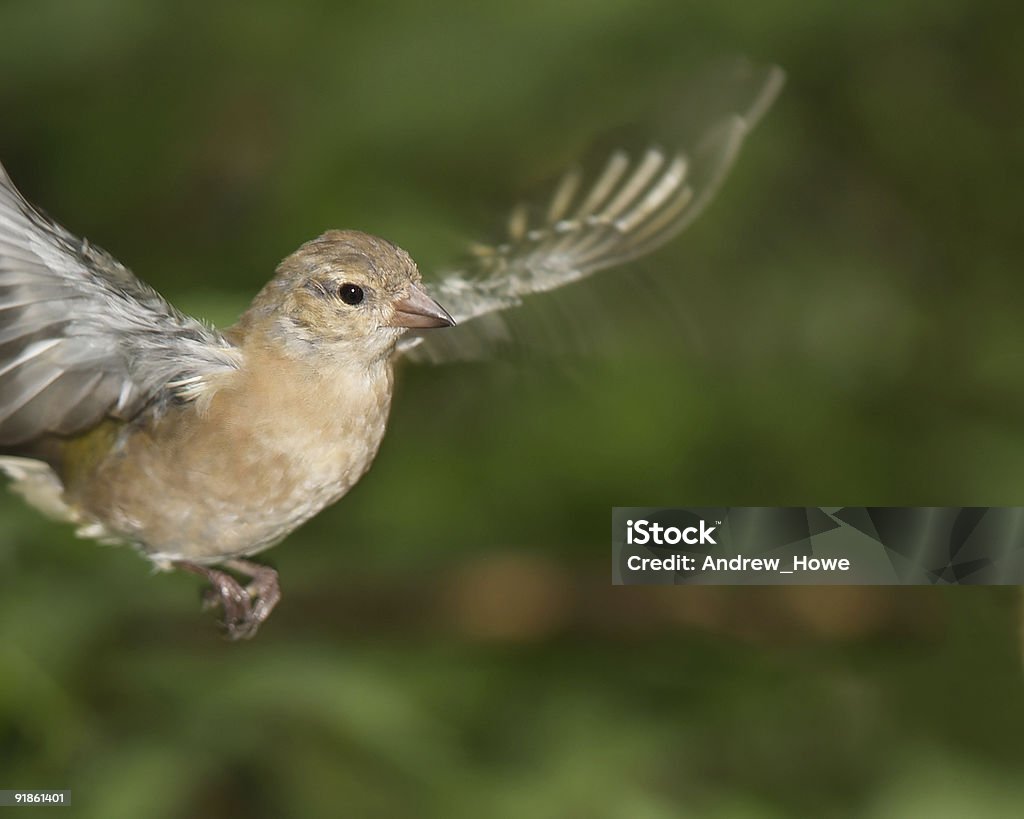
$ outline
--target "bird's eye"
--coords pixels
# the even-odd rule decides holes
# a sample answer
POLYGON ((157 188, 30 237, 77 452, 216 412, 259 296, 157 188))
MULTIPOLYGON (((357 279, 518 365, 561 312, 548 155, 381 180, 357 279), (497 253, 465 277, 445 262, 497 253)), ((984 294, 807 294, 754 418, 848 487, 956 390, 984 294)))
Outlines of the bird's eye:
POLYGON ((362 288, 357 285, 350 283, 344 283, 339 289, 339 296, 343 302, 349 305, 358 305, 364 300, 364 292, 362 288))

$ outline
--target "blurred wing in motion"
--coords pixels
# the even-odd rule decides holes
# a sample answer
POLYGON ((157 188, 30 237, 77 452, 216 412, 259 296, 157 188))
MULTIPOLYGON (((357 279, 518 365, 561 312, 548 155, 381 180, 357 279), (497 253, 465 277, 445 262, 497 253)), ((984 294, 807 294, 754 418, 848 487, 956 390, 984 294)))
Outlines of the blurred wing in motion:
POLYGON ((177 311, 106 252, 80 240, 33 208, 19 193, 0 166, 0 447, 25 444, 47 433, 66 435, 85 430, 108 416, 127 420, 153 401, 172 399, 188 400, 199 395, 210 374, 237 366, 237 351, 214 329, 177 311))
POLYGON ((600 270, 627 262, 649 253, 675 237, 695 219, 714 196, 736 158, 745 138, 778 95, 785 77, 780 67, 754 68, 745 64, 737 68, 738 97, 731 100, 735 108, 715 115, 690 152, 677 148, 652 147, 634 157, 623 151, 614 152, 592 182, 585 186, 580 169, 570 170, 558 184, 544 212, 532 220, 528 208, 519 205, 509 217, 507 239, 502 245, 477 247, 466 269, 445 275, 428 286, 432 295, 448 310, 460 326, 442 333, 409 335, 400 342, 400 351, 411 359, 433 363, 481 357, 493 343, 509 336, 500 312, 521 304, 525 296, 562 287, 600 270))

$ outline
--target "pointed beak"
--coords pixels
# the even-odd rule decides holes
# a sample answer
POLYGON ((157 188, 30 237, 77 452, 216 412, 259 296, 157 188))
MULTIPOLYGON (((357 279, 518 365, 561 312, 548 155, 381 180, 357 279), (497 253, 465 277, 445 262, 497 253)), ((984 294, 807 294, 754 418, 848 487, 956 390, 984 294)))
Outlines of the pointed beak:
POLYGON ((394 314, 390 326, 408 328, 434 328, 454 326, 455 322, 445 309, 432 298, 427 293, 419 284, 412 284, 407 295, 403 298, 393 302, 394 314))

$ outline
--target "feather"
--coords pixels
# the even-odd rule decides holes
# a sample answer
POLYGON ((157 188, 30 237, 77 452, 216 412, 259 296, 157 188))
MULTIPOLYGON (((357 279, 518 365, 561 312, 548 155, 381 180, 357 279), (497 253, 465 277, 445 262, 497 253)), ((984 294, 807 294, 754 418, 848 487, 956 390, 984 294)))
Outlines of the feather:
POLYGON ((562 178, 536 225, 529 222, 529 209, 519 205, 510 217, 507 241, 497 245, 474 245, 472 261, 463 269, 445 274, 428 286, 431 293, 451 314, 459 326, 442 334, 413 333, 399 341, 399 351, 413 360, 435 363, 478 357, 511 335, 500 313, 519 306, 526 297, 574 283, 600 270, 625 263, 653 251, 676 236, 698 216, 717 191, 734 162, 744 140, 781 90, 784 74, 777 66, 761 70, 743 66, 737 82, 744 99, 737 103, 738 111, 728 111, 713 120, 690 152, 680 146, 668 148, 652 146, 636 158, 621 150, 613 152, 592 184, 584 187, 579 169, 573 168, 562 178))
POLYGON ((0 165, 0 446, 22 445, 46 434, 71 435, 89 428, 109 416, 128 420, 153 403, 197 399, 213 376, 239 367, 240 351, 216 330, 176 310, 105 251, 76 237, 32 207, 15 188, 5 170, 0 165))

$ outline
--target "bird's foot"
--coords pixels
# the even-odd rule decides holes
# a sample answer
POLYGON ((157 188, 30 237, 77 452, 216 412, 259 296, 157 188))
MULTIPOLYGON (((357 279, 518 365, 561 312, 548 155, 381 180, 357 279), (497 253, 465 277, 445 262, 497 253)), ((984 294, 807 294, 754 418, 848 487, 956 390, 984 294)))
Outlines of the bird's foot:
POLYGON ((251 625, 251 633, 241 636, 252 637, 261 624, 267 619, 281 598, 278 573, 275 569, 248 560, 237 559, 228 561, 224 564, 227 568, 249 577, 251 582, 245 587, 252 604, 250 615, 251 625))
POLYGON ((176 562, 176 567, 204 577, 211 585, 202 593, 202 605, 204 610, 219 608, 223 611, 224 618, 222 624, 229 640, 251 639, 269 615, 280 598, 280 592, 277 572, 271 568, 243 560, 231 560, 224 563, 224 567, 251 577, 251 581, 245 588, 228 572, 210 567, 183 561, 176 562))

